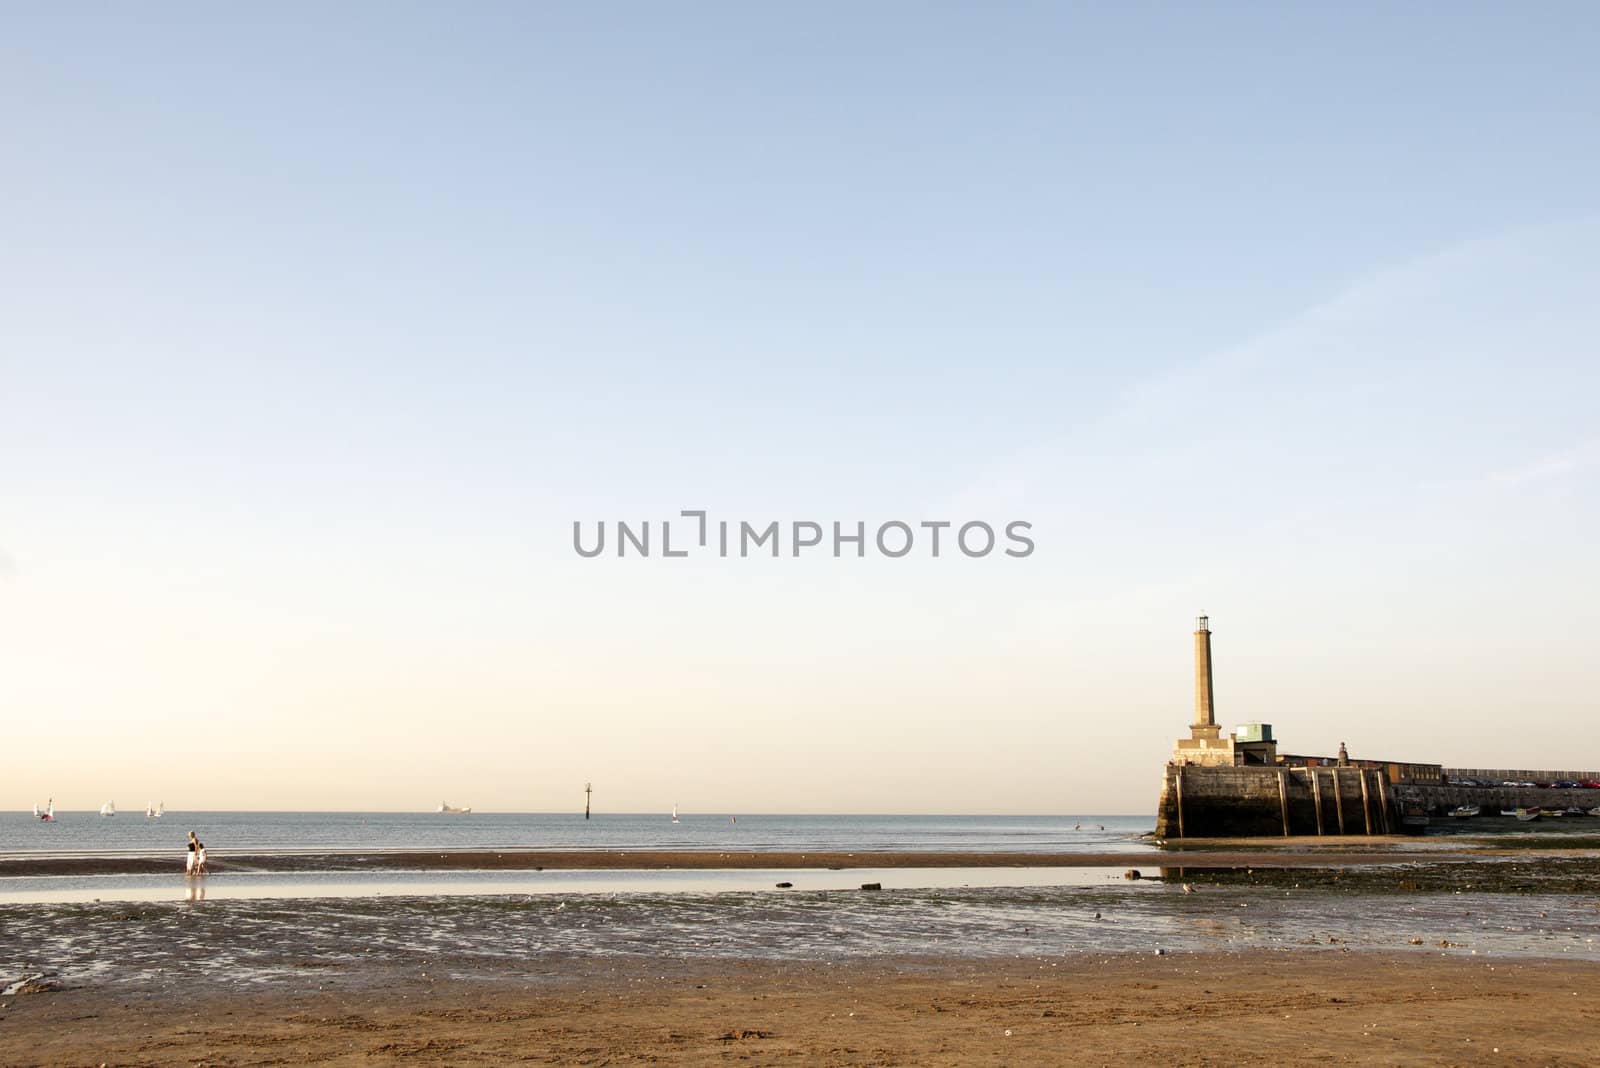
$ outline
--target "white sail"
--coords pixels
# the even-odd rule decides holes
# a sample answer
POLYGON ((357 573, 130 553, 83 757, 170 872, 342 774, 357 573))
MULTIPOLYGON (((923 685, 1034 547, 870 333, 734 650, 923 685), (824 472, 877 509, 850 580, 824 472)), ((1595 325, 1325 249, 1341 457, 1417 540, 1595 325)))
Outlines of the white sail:
POLYGON ((101 806, 100 813, 101 816, 114 816, 116 813, 114 802, 108 801, 101 806))
POLYGON ((674 803, 672 811, 671 821, 674 823, 679 823, 678 804, 674 803))

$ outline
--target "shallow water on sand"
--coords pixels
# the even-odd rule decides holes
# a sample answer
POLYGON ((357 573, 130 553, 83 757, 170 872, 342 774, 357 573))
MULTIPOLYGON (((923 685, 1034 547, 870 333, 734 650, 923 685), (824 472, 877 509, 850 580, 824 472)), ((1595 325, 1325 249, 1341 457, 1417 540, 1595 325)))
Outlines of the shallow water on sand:
POLYGON ((373 985, 402 979, 559 978, 576 957, 649 961, 666 967, 710 960, 841 962, 861 958, 1010 957, 1070 958, 1087 953, 1236 949, 1377 948, 1488 956, 1558 956, 1600 961, 1600 901, 1574 895, 1472 894, 1341 895, 1292 889, 1205 887, 1187 895, 1181 884, 1150 883, 1121 885, 886 889, 637 893, 594 893, 236 900, 119 904, 0 905, 0 977, 44 970, 72 983, 167 991, 201 979, 206 987, 373 985))
POLYGON ((192 880, 179 874, 0 877, 0 904, 56 904, 102 902, 152 902, 416 896, 466 897, 490 895, 748 893, 775 889, 780 882, 804 890, 856 890, 865 882, 901 889, 920 888, 1087 886, 1122 880, 1122 873, 1104 868, 982 868, 813 869, 469 871, 449 870, 392 870, 313 872, 223 872, 192 880))

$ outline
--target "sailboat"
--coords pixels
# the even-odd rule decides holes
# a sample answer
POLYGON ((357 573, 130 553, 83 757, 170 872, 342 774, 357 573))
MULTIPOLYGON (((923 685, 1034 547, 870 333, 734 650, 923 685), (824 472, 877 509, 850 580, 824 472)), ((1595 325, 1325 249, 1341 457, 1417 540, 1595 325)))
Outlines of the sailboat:
POLYGON ((45 809, 41 812, 36 804, 34 807, 34 815, 42 821, 54 821, 53 806, 53 798, 48 801, 45 809))
POLYGON ((675 824, 679 823, 678 807, 675 801, 672 811, 671 822, 675 824))
POLYGON ((164 814, 164 801, 159 805, 152 802, 147 802, 147 807, 145 813, 145 818, 161 818, 164 814))
POLYGON ((115 804, 111 801, 107 801, 100 807, 100 815, 104 817, 116 815, 115 804))

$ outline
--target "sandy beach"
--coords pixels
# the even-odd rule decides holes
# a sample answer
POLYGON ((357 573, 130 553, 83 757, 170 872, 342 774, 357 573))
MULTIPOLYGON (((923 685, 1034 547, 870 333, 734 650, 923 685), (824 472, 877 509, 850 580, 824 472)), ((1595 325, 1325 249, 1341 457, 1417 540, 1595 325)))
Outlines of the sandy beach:
POLYGON ((1302 952, 1175 954, 1002 961, 925 960, 847 964, 571 964, 558 979, 528 987, 415 979, 380 992, 193 995, 172 1001, 93 988, 10 998, 0 1014, 0 1061, 10 1065, 243 1065, 411 1063, 955 1065, 980 1064, 1274 1064, 1311 1059, 1327 1064, 1491 1064, 1592 1065, 1600 1056, 1600 1011, 1591 1000, 1600 965, 1565 961, 1472 961, 1421 954, 1401 956, 1313 948, 1302 952))

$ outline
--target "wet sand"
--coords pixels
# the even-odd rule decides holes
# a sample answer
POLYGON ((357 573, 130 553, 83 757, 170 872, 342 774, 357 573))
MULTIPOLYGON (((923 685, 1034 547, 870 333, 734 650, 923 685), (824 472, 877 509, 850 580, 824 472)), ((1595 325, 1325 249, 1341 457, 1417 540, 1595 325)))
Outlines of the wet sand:
POLYGON ((1493 1064, 1592 1065, 1600 1054, 1600 1014, 1592 995, 1600 964, 1541 960, 1493 961, 1311 949, 1302 951, 1097 956, 1071 959, 871 961, 840 965, 718 962, 665 965, 641 959, 619 965, 569 961, 560 977, 537 985, 414 980, 379 991, 297 994, 223 993, 161 998, 91 988, 8 998, 0 1014, 0 1063, 11 1065, 190 1065, 563 1063, 902 1065, 1037 1064, 1493 1064))
MULTIPOLYGON (((230 854, 212 850, 209 866, 213 872, 302 872, 396 870, 664 870, 1051 867, 1056 868, 1121 867, 1153 872, 1163 866, 1250 867, 1326 867, 1461 860, 1500 853, 1492 849, 1414 850, 1397 843, 1375 848, 1372 839, 1348 839, 1327 845, 1305 843, 1275 848, 1217 848, 1130 852, 1067 853, 1055 852, 853 852, 520 850, 398 851, 230 854), (1366 849, 1353 848, 1357 842, 1369 844, 1366 849)), ((182 868, 182 856, 35 856, 0 858, 0 877, 47 875, 100 875, 169 873, 182 868)), ((1557 847, 1543 852, 1561 853, 1557 847)))

